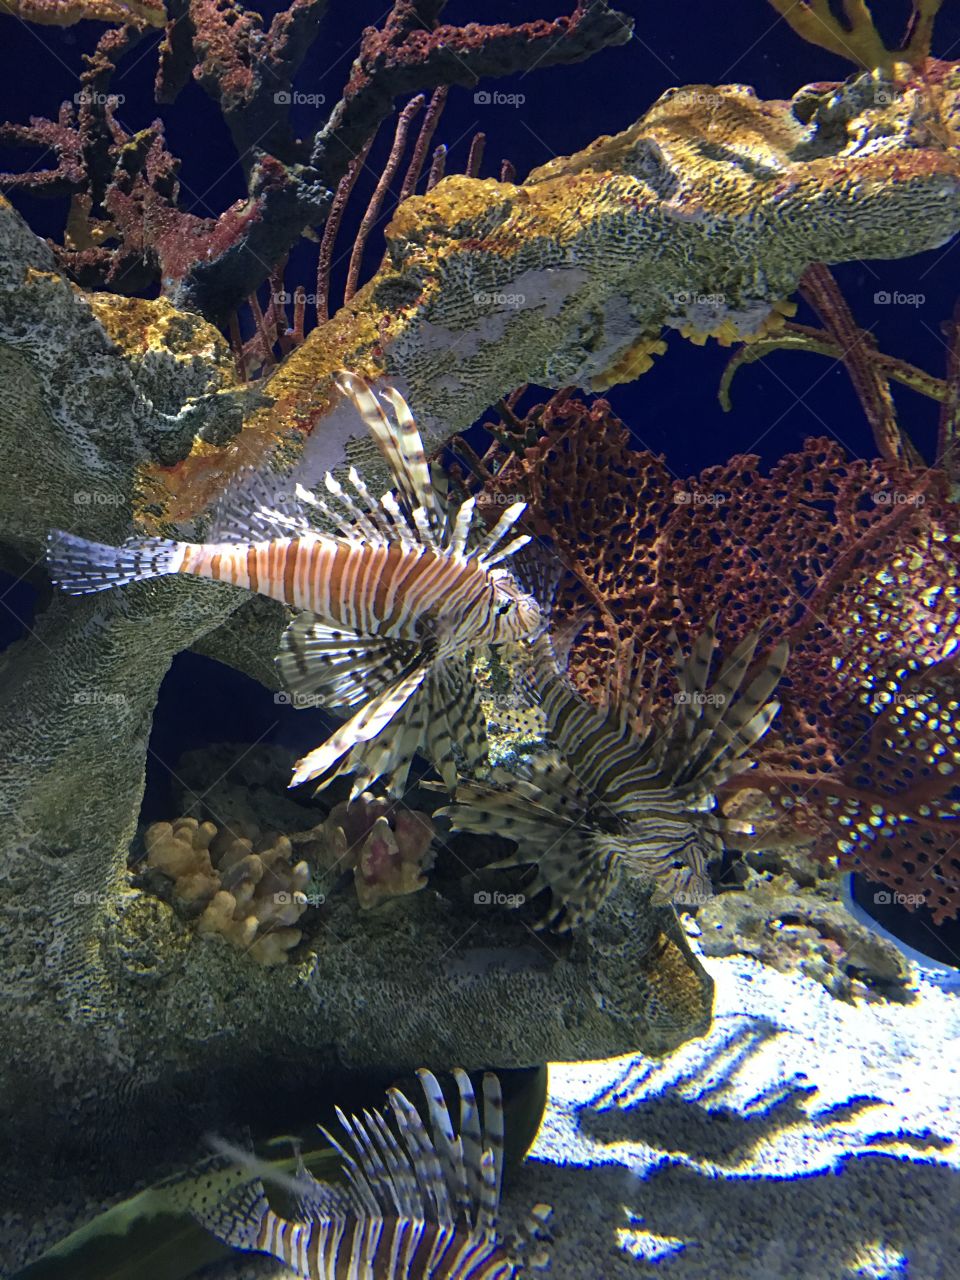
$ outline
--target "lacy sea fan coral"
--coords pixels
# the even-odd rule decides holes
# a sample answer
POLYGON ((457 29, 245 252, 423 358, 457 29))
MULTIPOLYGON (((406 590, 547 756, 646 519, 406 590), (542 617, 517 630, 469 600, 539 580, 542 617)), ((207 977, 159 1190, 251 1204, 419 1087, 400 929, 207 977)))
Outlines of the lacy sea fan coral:
POLYGON ((543 438, 508 460, 487 489, 529 496, 532 527, 556 549, 569 570, 561 589, 557 615, 573 618, 588 604, 594 612, 571 652, 571 672, 582 690, 600 692, 618 640, 630 639, 651 660, 669 655, 669 631, 675 627, 687 647, 713 611, 719 611, 718 638, 724 653, 759 628, 766 643, 786 638, 792 653, 781 688, 782 712, 755 752, 758 770, 727 784, 724 807, 731 814, 743 789, 765 792, 772 809, 756 844, 812 842, 823 855, 837 853, 887 885, 928 904, 939 922, 960 907, 960 856, 952 847, 960 807, 956 787, 960 766, 960 673, 954 656, 960 631, 957 558, 960 547, 960 513, 943 472, 884 461, 850 460, 833 441, 815 438, 762 474, 756 455, 741 455, 685 481, 676 480, 661 458, 630 448, 627 431, 601 399, 590 406, 560 395, 538 416, 543 438))

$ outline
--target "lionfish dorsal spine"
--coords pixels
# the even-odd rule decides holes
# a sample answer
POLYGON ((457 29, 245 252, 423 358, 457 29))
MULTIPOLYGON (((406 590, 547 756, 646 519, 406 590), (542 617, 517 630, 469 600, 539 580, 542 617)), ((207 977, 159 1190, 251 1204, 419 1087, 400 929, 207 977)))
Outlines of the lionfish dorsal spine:
POLYGON ((352 400, 389 468, 397 491, 413 520, 417 521, 416 511, 422 511, 422 539, 426 545, 439 547, 445 521, 438 507, 421 438, 410 410, 401 396, 391 387, 384 388, 380 393, 393 409, 394 421, 390 420, 369 383, 353 374, 342 371, 335 379, 342 392, 352 400))
MULTIPOLYGON (((493 526, 476 545, 474 551, 480 563, 488 566, 514 552, 504 550, 494 559, 492 554, 527 509, 527 502, 519 501, 507 507, 493 526)), ((530 540, 526 535, 522 542, 518 539, 509 544, 514 550, 518 550, 530 540)))

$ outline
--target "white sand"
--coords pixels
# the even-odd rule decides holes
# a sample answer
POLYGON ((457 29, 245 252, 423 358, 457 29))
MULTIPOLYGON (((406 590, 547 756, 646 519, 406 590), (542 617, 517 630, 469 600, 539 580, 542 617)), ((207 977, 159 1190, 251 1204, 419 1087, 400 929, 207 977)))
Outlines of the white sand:
POLYGON ((740 956, 704 961, 718 984, 712 1032, 656 1064, 640 1057, 552 1067, 548 1112, 528 1166, 510 1188, 508 1213, 539 1198, 555 1205, 552 1280, 616 1280, 648 1276, 692 1280, 960 1280, 960 997, 921 978, 914 1004, 843 1004, 810 979, 785 975, 740 956))

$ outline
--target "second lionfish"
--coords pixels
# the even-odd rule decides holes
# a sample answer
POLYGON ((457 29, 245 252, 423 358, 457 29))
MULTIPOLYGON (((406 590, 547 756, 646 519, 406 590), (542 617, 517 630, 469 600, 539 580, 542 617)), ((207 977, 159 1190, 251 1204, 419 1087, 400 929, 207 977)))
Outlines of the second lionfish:
POLYGON ((439 812, 450 816, 454 830, 496 833, 517 842, 517 852, 492 867, 537 865, 537 874, 525 891, 527 898, 549 889, 551 903, 541 923, 563 932, 590 921, 624 870, 652 884, 655 901, 698 903, 712 893, 707 863, 723 851, 723 836, 755 834, 751 822, 726 818, 716 812, 716 790, 725 780, 752 767, 747 751, 766 733, 780 707, 771 697, 786 665, 787 647, 783 642, 770 650, 747 685, 759 637, 748 636, 723 664, 714 682, 708 685, 716 641, 712 621, 684 659, 673 635, 677 689, 673 710, 664 722, 655 719, 649 689, 657 686, 657 671, 648 688, 629 647, 612 669, 608 686, 599 707, 584 701, 560 671, 546 635, 534 645, 533 673, 548 736, 556 750, 535 760, 525 777, 497 768, 483 781, 461 782, 453 805, 439 812))
MULTIPOLYGON (((302 1169, 294 1181, 283 1180, 299 1199, 299 1220, 282 1218, 270 1206, 259 1176, 219 1201, 194 1201, 192 1213, 205 1227, 234 1248, 273 1255, 308 1280, 512 1280, 522 1257, 534 1245, 551 1210, 540 1204, 532 1209, 524 1236, 508 1248, 498 1234, 504 1143, 504 1114, 499 1080, 490 1072, 483 1077, 483 1124, 469 1075, 460 1069, 453 1072, 460 1095, 460 1124, 456 1135, 438 1080, 423 1069, 419 1074, 429 1120, 429 1130, 408 1098, 398 1088, 388 1091, 393 1126, 377 1111, 351 1117, 336 1109, 346 1145, 322 1131, 341 1157, 348 1185, 320 1182, 302 1169)), ((528 1256, 524 1260, 539 1266, 540 1256, 528 1256)), ((251 1160, 254 1172, 265 1167, 251 1160)))
POLYGON ((423 748, 452 791, 457 774, 452 743, 458 742, 468 768, 485 760, 487 727, 465 657, 472 648, 531 638, 541 627, 541 609, 500 563, 529 541, 525 535, 504 541, 526 504, 510 505, 491 529, 473 539, 474 499, 452 510, 433 481, 418 429, 405 402, 393 388, 383 389, 380 399, 358 376, 341 374, 338 386, 353 400, 390 469, 395 487, 376 501, 355 469, 349 471, 350 493, 328 473, 326 501, 297 486, 297 496, 306 507, 292 513, 228 500, 216 516, 210 539, 202 544, 159 539, 133 540, 114 548, 56 530, 49 537, 48 559, 54 579, 67 592, 82 594, 169 574, 187 574, 229 583, 275 598, 299 611, 283 635, 278 661, 281 678, 299 706, 317 704, 356 710, 329 740, 298 762, 291 785, 353 771, 357 776, 353 797, 386 774, 392 795, 403 793, 414 753, 423 748), (304 510, 315 507, 336 531, 327 535, 308 524, 304 510))

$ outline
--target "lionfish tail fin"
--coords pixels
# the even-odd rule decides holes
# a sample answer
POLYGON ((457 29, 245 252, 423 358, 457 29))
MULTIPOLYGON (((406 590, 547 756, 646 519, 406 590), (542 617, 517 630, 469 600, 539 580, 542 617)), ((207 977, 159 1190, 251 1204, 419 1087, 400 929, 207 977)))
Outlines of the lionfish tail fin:
POLYGON ((210 1203, 200 1200, 190 1208, 191 1215, 206 1229, 226 1244, 240 1250, 255 1251, 258 1247, 263 1220, 270 1211, 263 1183, 259 1178, 255 1178, 210 1203))
POLYGON ((184 544, 173 540, 130 540, 117 547, 92 541, 58 530, 51 530, 48 535, 46 557, 51 576, 58 587, 69 594, 86 594, 178 572, 183 560, 184 544))

